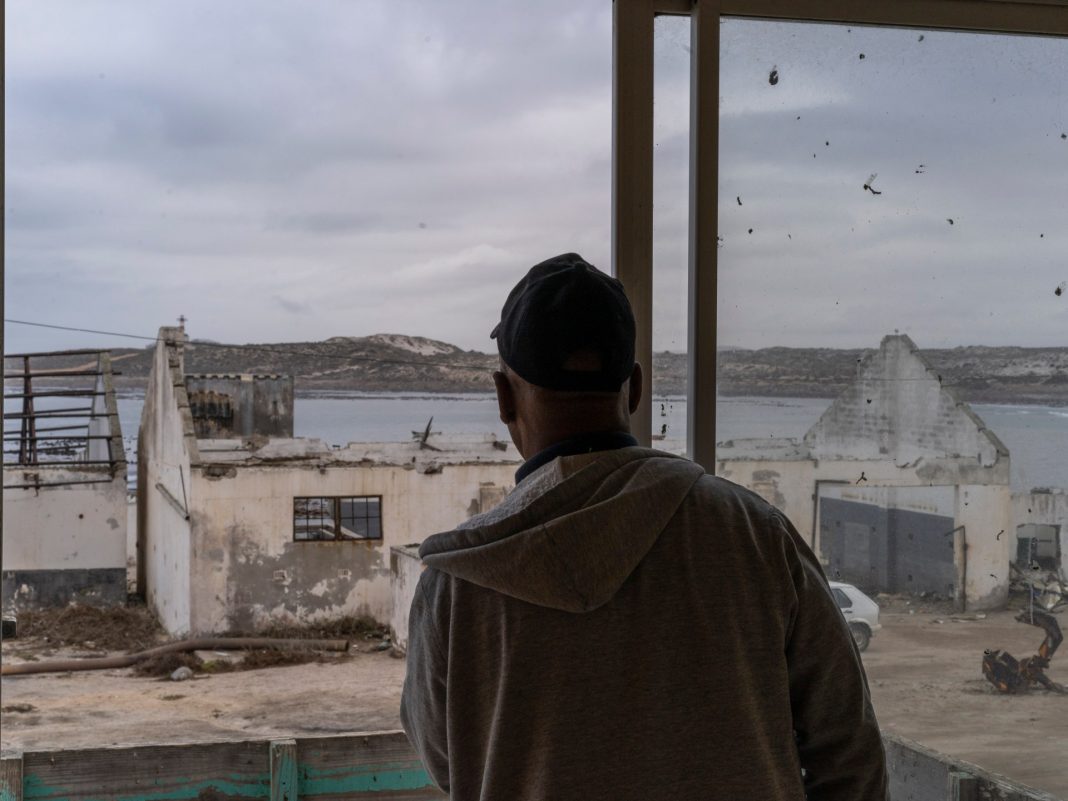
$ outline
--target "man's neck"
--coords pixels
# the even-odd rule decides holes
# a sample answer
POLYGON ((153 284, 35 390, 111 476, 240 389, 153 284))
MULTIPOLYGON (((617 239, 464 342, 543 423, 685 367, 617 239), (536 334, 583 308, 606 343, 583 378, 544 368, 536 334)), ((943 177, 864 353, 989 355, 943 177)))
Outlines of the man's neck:
POLYGON ((516 472, 516 482, 519 482, 539 468, 559 457, 628 447, 638 445, 637 440, 628 432, 619 430, 578 434, 555 442, 540 450, 529 458, 516 472))

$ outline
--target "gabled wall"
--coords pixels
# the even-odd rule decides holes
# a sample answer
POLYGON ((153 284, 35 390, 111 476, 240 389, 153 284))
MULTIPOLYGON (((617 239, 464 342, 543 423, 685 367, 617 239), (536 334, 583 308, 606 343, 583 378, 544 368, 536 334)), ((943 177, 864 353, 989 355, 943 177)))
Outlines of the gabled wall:
MULTIPOLYGON (((884 337, 879 350, 860 364, 856 381, 841 394, 803 438, 815 459, 888 460, 900 466, 935 457, 944 460, 963 461, 962 466, 993 467, 1003 460, 1007 469, 1008 451, 966 404, 960 401, 919 353, 912 340, 903 334, 884 337)), ((1001 478, 991 474, 984 483, 996 483, 1001 478)))
POLYGON ((1012 522, 1008 450, 963 401, 959 400, 918 352, 907 335, 885 336, 879 350, 858 367, 858 378, 832 404, 801 441, 773 440, 727 442, 717 449, 717 474, 750 488, 783 510, 817 553, 821 552, 816 522, 821 487, 837 485, 859 487, 953 487, 953 524, 965 530, 956 554, 962 585, 957 596, 966 599, 969 608, 993 608, 1004 604, 1008 590, 1009 532, 1012 522))
POLYGON ((166 327, 160 329, 144 403, 138 440, 138 587, 166 630, 173 634, 189 633, 191 620, 190 583, 192 541, 188 511, 194 502, 194 485, 190 466, 198 460, 197 444, 183 381, 182 345, 185 335, 181 329, 166 327))

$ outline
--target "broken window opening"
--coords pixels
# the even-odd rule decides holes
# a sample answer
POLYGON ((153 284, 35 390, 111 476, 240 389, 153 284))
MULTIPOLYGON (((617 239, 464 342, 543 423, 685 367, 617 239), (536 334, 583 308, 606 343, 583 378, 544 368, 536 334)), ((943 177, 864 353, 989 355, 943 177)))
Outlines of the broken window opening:
POLYGON ((294 541, 331 541, 382 540, 381 507, 381 496, 294 497, 294 541))

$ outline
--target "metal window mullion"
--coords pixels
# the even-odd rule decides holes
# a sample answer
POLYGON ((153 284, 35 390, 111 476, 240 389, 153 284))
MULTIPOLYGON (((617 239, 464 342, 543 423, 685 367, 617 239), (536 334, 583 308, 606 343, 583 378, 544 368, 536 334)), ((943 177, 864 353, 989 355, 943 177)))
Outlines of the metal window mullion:
POLYGON ((652 0, 615 0, 613 10, 612 245, 612 273, 623 283, 633 308, 636 321, 636 360, 643 368, 643 391, 641 401, 631 420, 631 430, 641 445, 650 446, 652 430, 652 202, 653 180, 653 40, 654 6, 652 0))
POLYGON ((688 370, 687 401, 687 450, 689 457, 713 473, 715 462, 716 388, 718 195, 719 49, 721 4, 719 0, 696 0, 691 18, 689 255, 688 274, 688 370))

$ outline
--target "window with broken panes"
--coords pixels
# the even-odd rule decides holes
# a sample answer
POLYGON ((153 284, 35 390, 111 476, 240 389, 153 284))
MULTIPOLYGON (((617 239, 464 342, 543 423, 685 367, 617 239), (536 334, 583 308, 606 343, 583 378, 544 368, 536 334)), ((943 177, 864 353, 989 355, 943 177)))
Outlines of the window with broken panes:
POLYGON ((377 540, 382 538, 381 517, 381 496, 357 496, 353 497, 294 497, 294 541, 377 540))

